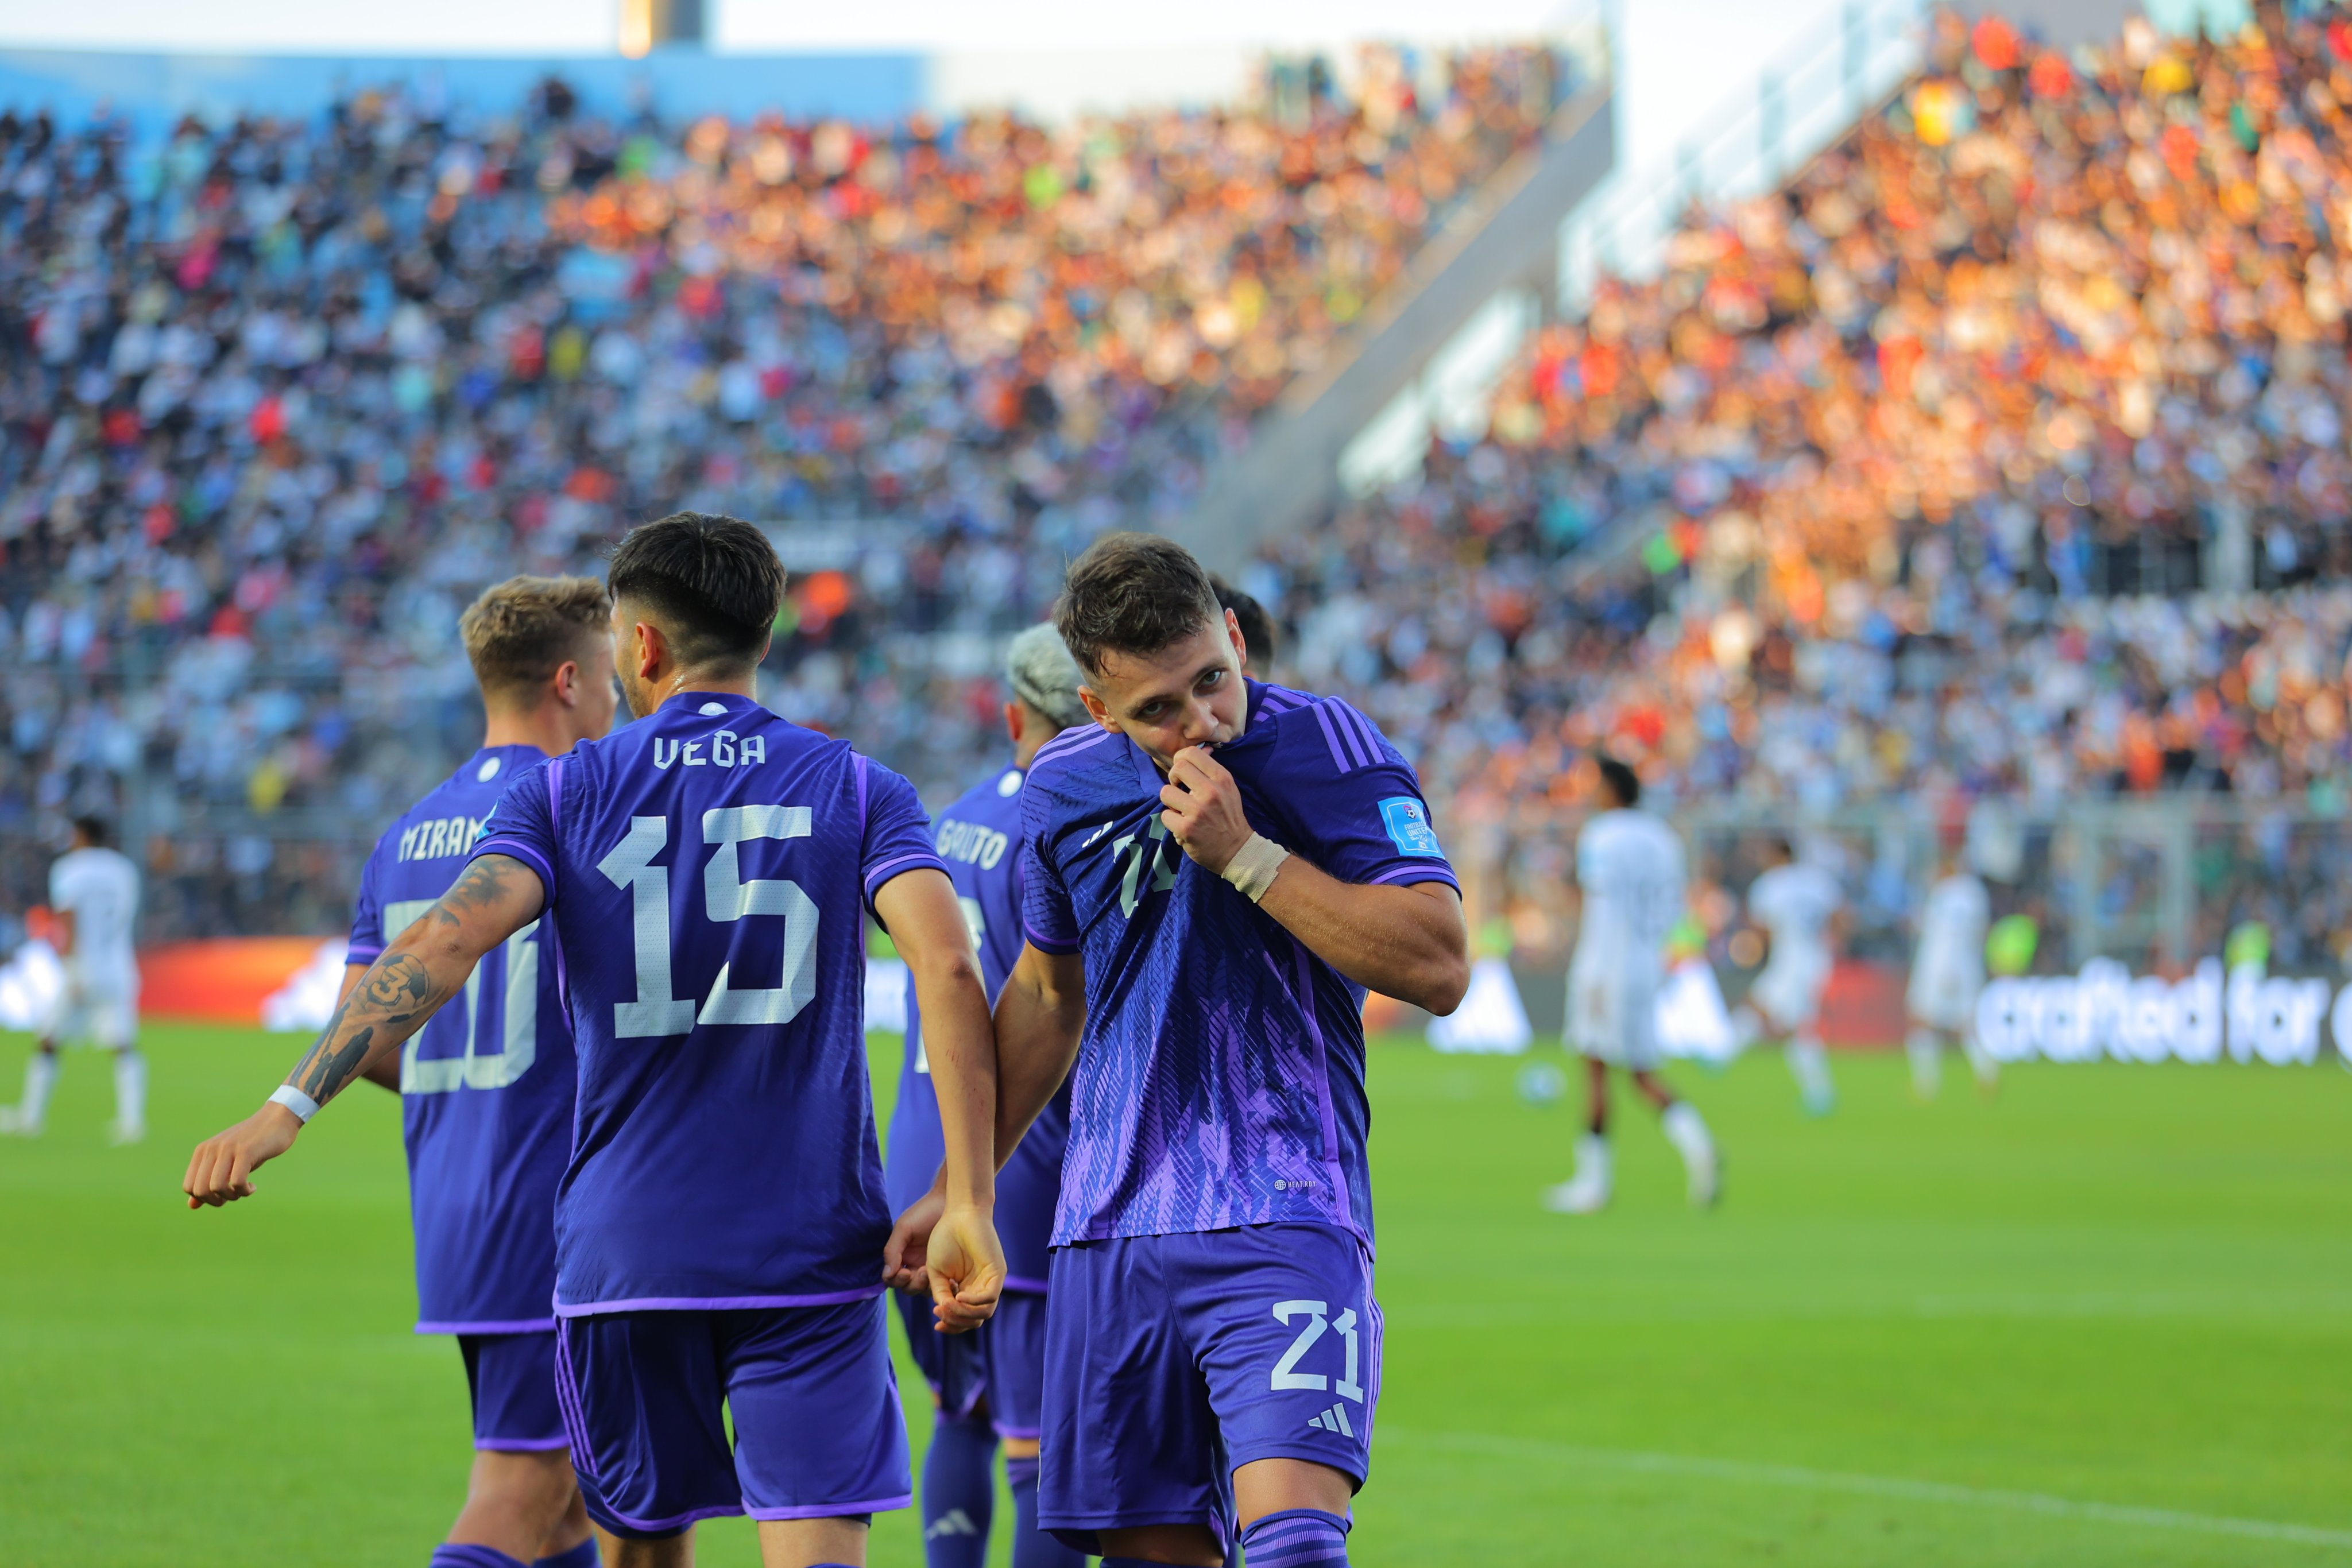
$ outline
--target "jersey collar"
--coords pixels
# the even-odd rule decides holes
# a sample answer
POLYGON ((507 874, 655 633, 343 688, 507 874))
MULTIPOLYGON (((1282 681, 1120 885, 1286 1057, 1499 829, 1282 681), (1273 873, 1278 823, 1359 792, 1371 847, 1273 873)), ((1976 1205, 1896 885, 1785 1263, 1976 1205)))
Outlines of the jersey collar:
POLYGON ((718 717, 719 713, 709 711, 714 705, 726 715, 733 716, 761 708, 755 699, 739 694, 686 689, 672 694, 656 707, 656 716, 665 717, 683 716, 718 717))
MULTIPOLYGON (((1261 699, 1265 685, 1244 678, 1244 716, 1241 730, 1233 739, 1218 744, 1220 751, 1249 742, 1258 732, 1262 709, 1261 699)), ((1128 747, 1139 782, 1155 798, 1167 781, 1146 752, 1131 739, 1121 736, 1122 742, 1128 747)))

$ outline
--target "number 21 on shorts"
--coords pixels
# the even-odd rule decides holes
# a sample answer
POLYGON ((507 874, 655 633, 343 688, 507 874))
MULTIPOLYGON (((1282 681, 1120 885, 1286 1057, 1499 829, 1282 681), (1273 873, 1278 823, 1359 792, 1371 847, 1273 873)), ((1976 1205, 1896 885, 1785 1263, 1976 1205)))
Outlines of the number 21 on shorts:
POLYGON ((1271 1308, 1276 1320, 1287 1327, 1302 1316, 1307 1322, 1272 1369, 1270 1386, 1275 1391, 1295 1390, 1330 1391, 1361 1405, 1365 1395, 1360 1384, 1360 1349, 1358 1313, 1351 1308, 1343 1309, 1335 1320, 1330 1317, 1327 1302, 1310 1300, 1295 1300, 1275 1302, 1271 1308), (1344 1370, 1335 1381, 1323 1373, 1299 1371, 1298 1366, 1328 1332, 1338 1334, 1344 1343, 1344 1370))

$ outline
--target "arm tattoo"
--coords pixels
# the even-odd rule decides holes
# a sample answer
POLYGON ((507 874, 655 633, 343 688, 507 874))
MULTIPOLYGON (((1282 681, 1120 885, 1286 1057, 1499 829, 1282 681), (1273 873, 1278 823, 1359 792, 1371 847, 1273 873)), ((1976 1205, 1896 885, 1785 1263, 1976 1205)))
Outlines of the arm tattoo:
POLYGON ((405 1039, 455 988, 436 988, 421 959, 412 953, 390 951, 373 965, 286 1081, 321 1105, 340 1092, 357 1073, 381 1032, 394 1031, 396 1039, 405 1039))
POLYGON ((489 854, 474 859, 437 904, 436 912, 441 923, 454 926, 463 923, 464 915, 505 899, 512 890, 512 873, 523 868, 520 862, 507 856, 489 854))
MULTIPOLYGON (((372 1049, 404 1041, 464 983, 473 960, 466 959, 463 970, 436 978, 412 944, 448 958, 446 930, 482 923, 483 912, 515 901, 517 874, 529 871, 520 861, 494 854, 475 859, 446 894, 369 967, 286 1082, 322 1105, 359 1074, 372 1049)), ((471 938, 459 938, 454 945, 460 952, 472 946, 471 938)))

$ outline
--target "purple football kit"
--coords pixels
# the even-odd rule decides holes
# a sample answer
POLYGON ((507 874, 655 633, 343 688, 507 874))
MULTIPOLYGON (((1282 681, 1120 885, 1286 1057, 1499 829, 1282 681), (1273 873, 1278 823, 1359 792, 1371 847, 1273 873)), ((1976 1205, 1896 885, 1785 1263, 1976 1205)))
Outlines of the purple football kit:
MULTIPOLYGON (((1066 1089, 1045 1107, 998 1177, 995 1221, 1009 1272, 996 1316, 971 1333, 949 1337, 935 1332, 929 1298, 903 1292, 898 1301, 914 1358, 951 1416, 968 1416, 984 1393, 992 1426, 1003 1437, 1038 1437, 1049 1249, 1067 1127, 1066 1089)), ((1021 768, 999 768, 945 810, 934 826, 934 842, 947 865, 976 947, 992 1005, 1022 951, 1021 768)), ((919 1015, 910 994, 905 1055, 887 1147, 886 1175, 891 1208, 901 1212, 931 1187, 945 1154, 936 1094, 922 1044, 919 1015)))
POLYGON ((701 1518, 747 1512, 757 1520, 846 1516, 906 1506, 912 1489, 877 1276, 889 1225, 863 1051, 863 915, 879 887, 909 870, 943 868, 912 787, 842 743, 789 724, 740 695, 692 692, 673 695, 655 714, 539 768, 509 789, 473 850, 530 864, 547 888, 546 931, 579 1058, 575 1139, 554 1199, 559 1395, 584 1500, 598 1522, 624 1536, 670 1535, 701 1518))
MULTIPOLYGON (((1040 750, 1023 790, 1025 937, 1043 951, 1083 955, 1087 1008, 1076 1068, 1051 1271, 1040 1520, 1072 1546, 1094 1552, 1102 1529, 1198 1522, 1234 1541, 1231 1471, 1255 1459, 1295 1457, 1364 1479, 1379 1386, 1381 1318, 1373 1293, 1361 990, 1236 891, 1185 857, 1160 821, 1160 777, 1145 752, 1119 734, 1090 728, 1066 732, 1040 750)), ((1368 720, 1343 702, 1249 682, 1244 729, 1214 753, 1236 780, 1252 827, 1338 879, 1355 883, 1454 883, 1411 767, 1368 720)))
MULTIPOLYGON (((562 1449, 568 1444, 557 1401, 554 1368, 554 1192, 570 1154, 575 1073, 572 1040, 536 921, 482 959, 459 996, 404 1045, 400 1074, 420 1313, 416 1333, 457 1334, 470 1386, 476 1448, 501 1451, 562 1449)), ((373 963, 391 939, 436 904, 465 864, 482 823, 509 787, 546 758, 531 746, 485 747, 394 823, 377 842, 362 872, 347 956, 352 963, 373 963)))

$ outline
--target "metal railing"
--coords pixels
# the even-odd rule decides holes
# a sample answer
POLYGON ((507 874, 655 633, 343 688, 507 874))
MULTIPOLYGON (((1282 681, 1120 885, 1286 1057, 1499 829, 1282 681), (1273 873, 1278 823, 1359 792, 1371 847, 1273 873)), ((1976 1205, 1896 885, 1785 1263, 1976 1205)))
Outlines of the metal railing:
MULTIPOLYGON (((1781 837, 1837 875, 1847 897, 1848 956, 1907 965, 1919 912, 1947 842, 1962 841, 1991 893, 1994 915, 2027 914, 2040 929, 2034 973, 2074 973, 2096 957, 2118 961, 2134 973, 2179 976, 2223 953, 2231 932, 2250 923, 2265 926, 2275 971, 2352 980, 2352 815, 2305 800, 2257 800, 2197 792, 2078 799, 2052 805, 1990 798, 1957 813, 1917 800, 1857 807, 1804 818, 1779 810, 1716 802, 1678 811, 1671 818, 1688 852, 1695 911, 1720 940, 1742 923, 1741 898, 1764 862, 1768 841, 1781 837)), ((1476 828, 1447 822, 1440 819, 1469 886, 1473 908, 1487 917, 1510 916, 1523 951, 1562 954, 1574 934, 1567 894, 1579 816, 1563 813, 1476 828)))

